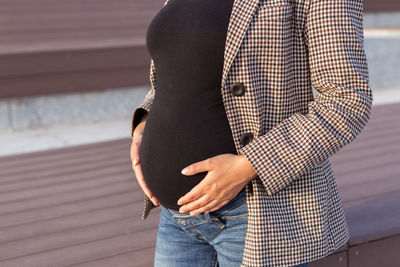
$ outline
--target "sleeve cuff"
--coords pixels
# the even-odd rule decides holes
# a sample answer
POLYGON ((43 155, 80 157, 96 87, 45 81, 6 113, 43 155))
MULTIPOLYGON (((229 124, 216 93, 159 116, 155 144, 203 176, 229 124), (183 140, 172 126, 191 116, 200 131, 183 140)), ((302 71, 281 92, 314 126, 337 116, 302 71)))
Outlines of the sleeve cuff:
POLYGON ((255 170, 257 174, 257 176, 253 179, 260 179, 260 180, 263 184, 266 191, 269 196, 273 195, 272 194, 271 190, 268 184, 265 183, 261 177, 262 172, 261 167, 266 167, 259 164, 258 163, 259 159, 255 152, 256 140, 253 140, 253 142, 251 142, 245 146, 241 149, 240 149, 242 153, 249 161, 255 170))

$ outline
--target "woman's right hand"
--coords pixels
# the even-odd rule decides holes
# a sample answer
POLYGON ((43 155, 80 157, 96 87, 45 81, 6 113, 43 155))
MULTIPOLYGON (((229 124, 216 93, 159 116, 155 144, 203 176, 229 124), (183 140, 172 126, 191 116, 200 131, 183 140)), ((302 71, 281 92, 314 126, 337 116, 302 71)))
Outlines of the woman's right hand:
POLYGON ((135 176, 140 186, 144 193, 148 196, 155 206, 161 205, 160 204, 156 198, 150 191, 146 184, 142 174, 139 156, 139 150, 142 139, 143 132, 145 125, 147 116, 144 116, 141 121, 136 127, 133 134, 132 142, 130 152, 132 164, 132 167, 135 174, 135 176))

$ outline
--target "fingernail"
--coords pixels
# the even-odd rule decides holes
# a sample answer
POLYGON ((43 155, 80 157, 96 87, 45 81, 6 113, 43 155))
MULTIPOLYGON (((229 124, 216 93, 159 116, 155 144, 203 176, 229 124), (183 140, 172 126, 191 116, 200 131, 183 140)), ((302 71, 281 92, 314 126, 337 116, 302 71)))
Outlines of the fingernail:
POLYGON ((188 172, 188 168, 184 168, 181 172, 182 174, 186 174, 188 172))
POLYGON ((136 158, 134 158, 133 163, 136 165, 138 161, 138 159, 136 158))

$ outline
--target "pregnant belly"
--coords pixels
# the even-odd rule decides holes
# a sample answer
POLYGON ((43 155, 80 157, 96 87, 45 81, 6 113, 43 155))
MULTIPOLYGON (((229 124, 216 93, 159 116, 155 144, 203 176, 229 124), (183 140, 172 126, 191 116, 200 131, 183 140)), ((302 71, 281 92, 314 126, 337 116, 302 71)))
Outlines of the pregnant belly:
POLYGON ((199 142, 191 137, 186 135, 182 132, 178 133, 174 132, 170 132, 159 128, 155 129, 149 121, 147 121, 139 152, 140 156, 141 167, 144 179, 149 189, 155 196, 161 205, 170 209, 179 210, 180 205, 176 204, 177 200, 188 192, 204 178, 207 172, 203 172, 188 176, 181 174, 181 170, 189 164, 205 159, 209 156, 202 153, 203 149, 199 150, 199 142))
POLYGON ((148 187, 162 205, 170 209, 179 210, 180 205, 177 204, 178 199, 187 193, 195 186, 203 180, 208 172, 202 172, 188 176, 181 174, 181 170, 185 167, 193 163, 224 153, 236 153, 232 138, 214 132, 216 127, 208 128, 204 124, 201 129, 194 127, 189 123, 182 123, 179 125, 165 125, 155 118, 155 113, 152 118, 149 114, 146 124, 142 139, 141 145, 139 150, 141 166, 144 179, 148 187))

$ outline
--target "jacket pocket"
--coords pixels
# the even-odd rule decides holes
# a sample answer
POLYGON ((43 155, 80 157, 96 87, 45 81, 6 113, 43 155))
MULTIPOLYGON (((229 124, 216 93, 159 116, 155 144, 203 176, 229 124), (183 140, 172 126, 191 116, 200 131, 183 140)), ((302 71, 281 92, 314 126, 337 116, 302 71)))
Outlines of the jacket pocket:
POLYGON ((264 21, 271 21, 282 22, 289 21, 293 20, 294 14, 294 6, 288 1, 269 1, 267 2, 260 2, 260 4, 258 12, 258 19, 264 21))

